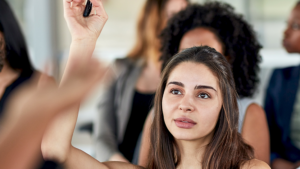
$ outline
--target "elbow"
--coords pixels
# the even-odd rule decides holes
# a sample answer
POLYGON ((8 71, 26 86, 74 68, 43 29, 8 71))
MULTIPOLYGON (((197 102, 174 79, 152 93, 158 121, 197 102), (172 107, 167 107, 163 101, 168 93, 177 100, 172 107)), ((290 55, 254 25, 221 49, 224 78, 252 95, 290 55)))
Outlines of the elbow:
POLYGON ((69 148, 65 148, 57 146, 53 146, 45 143, 42 143, 41 146, 41 150, 43 158, 46 161, 53 161, 60 164, 64 163, 67 159, 69 150, 69 148))

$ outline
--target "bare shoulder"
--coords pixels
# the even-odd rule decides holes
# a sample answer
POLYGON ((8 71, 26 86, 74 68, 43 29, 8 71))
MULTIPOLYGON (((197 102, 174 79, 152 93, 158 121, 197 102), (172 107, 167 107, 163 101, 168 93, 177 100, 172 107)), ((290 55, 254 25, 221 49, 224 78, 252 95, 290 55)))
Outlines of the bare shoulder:
POLYGON ((255 103, 253 103, 249 105, 246 112, 245 119, 245 123, 254 123, 254 124, 258 123, 258 121, 262 123, 265 123, 266 121, 266 117, 265 112, 261 106, 255 103))
MULTIPOLYGON (((262 107, 259 105, 255 103, 253 103, 249 105, 247 109, 247 112, 250 112, 255 116, 259 116, 264 115, 264 111, 262 107)), ((250 113, 246 113, 248 114, 250 113)))
POLYGON ((140 166, 134 165, 130 163, 120 162, 115 161, 111 161, 109 162, 105 162, 101 163, 103 164, 110 169, 146 169, 140 166))
POLYGON ((255 159, 253 159, 248 161, 240 168, 243 169, 270 169, 270 166, 266 163, 262 161, 255 159))
POLYGON ((250 125, 252 128, 254 124, 260 126, 265 126, 267 124, 265 112, 261 106, 255 103, 253 103, 248 106, 246 113, 244 125, 250 125))

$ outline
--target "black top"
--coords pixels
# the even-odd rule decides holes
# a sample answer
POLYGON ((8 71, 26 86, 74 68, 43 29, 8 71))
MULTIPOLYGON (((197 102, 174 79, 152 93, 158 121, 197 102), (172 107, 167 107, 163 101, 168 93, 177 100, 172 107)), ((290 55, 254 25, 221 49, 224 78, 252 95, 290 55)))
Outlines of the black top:
POLYGON ((143 128, 145 120, 148 114, 152 107, 153 103, 153 99, 155 94, 144 94, 140 93, 137 91, 135 91, 133 99, 131 114, 129 118, 124 136, 123 141, 119 146, 120 151, 124 156, 127 160, 132 161, 133 156, 136 145, 137 142, 140 134, 143 128))
POLYGON ((31 77, 33 73, 30 74, 26 73, 21 73, 19 76, 12 84, 7 87, 6 88, 1 98, 0 99, 0 117, 2 116, 4 107, 6 103, 8 98, 13 91, 19 86, 23 83, 29 80, 31 77))

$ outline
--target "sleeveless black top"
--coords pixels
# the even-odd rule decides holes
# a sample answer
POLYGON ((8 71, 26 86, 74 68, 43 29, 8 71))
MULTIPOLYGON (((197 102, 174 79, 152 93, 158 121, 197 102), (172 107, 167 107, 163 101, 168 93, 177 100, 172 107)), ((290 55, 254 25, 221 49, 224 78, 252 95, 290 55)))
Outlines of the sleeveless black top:
POLYGON ((143 127, 147 116, 153 105, 153 99, 155 94, 146 94, 140 93, 137 91, 135 91, 133 100, 131 113, 129 118, 122 143, 118 146, 120 151, 124 156, 127 160, 132 161, 136 145, 141 132, 142 132, 143 127))
POLYGON ((6 88, 1 98, 0 99, 0 119, 3 114, 4 107, 7 101, 7 100, 12 92, 18 87, 22 84, 30 79, 33 74, 34 73, 21 73, 17 79, 11 84, 7 87, 6 88))

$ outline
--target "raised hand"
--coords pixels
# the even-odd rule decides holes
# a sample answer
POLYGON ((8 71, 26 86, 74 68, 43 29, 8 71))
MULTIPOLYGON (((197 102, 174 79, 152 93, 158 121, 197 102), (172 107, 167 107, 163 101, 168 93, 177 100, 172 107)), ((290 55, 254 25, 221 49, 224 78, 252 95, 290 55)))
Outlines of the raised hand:
POLYGON ((64 15, 73 39, 74 40, 91 39, 96 40, 99 36, 108 18, 108 17, 105 11, 101 0, 89 0, 93 3, 92 11, 89 17, 83 17, 83 15, 85 7, 85 0, 64 0, 64 15))

